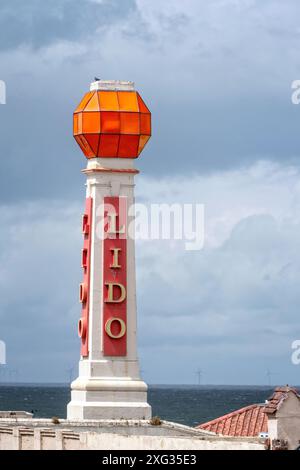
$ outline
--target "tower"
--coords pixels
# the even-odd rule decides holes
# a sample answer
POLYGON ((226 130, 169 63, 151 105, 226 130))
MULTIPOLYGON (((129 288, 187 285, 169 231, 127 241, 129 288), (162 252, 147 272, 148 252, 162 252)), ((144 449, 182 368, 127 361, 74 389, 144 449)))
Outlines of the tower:
POLYGON ((148 419, 151 415, 151 408, 147 402, 147 386, 140 378, 136 339, 137 328, 136 311, 135 249, 134 232, 134 177, 138 172, 134 164, 151 135, 151 113, 134 87, 132 82, 98 80, 92 83, 90 89, 74 112, 74 137, 87 159, 87 167, 83 171, 87 178, 85 210, 82 221, 83 240, 82 259, 83 279, 79 289, 79 298, 82 305, 81 317, 78 324, 78 333, 81 339, 81 355, 79 363, 79 376, 71 385, 71 400, 67 408, 67 417, 72 420, 93 419, 148 419))

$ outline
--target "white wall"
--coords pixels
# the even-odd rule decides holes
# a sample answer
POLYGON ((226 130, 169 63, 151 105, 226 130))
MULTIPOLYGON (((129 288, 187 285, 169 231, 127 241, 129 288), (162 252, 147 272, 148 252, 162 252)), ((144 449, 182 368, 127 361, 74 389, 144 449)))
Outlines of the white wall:
POLYGON ((134 435, 126 435, 107 433, 91 432, 89 431, 76 433, 68 430, 47 429, 35 428, 27 429, 16 427, 2 427, 0 429, 0 450, 128 450, 132 449, 139 450, 264 450, 264 444, 256 439, 205 437, 186 437, 164 436, 134 435))

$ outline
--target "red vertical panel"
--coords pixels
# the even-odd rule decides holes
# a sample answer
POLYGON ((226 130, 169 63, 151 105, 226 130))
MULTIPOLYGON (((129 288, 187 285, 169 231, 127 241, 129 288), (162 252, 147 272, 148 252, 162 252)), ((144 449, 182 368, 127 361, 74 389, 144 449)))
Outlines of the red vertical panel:
POLYGON ((127 206, 125 197, 104 197, 104 213, 106 223, 104 229, 103 252, 103 336, 103 352, 105 356, 126 356, 127 352, 127 252, 127 242, 126 238, 127 226, 127 206), (115 225, 110 216, 111 212, 115 214, 115 225), (116 232, 124 229, 124 233, 111 233, 114 228, 116 232))
POLYGON ((89 353, 88 347, 89 305, 90 277, 91 240, 92 226, 92 207, 93 201, 91 197, 86 199, 85 211, 83 218, 82 228, 84 239, 82 257, 83 277, 83 281, 80 287, 80 299, 82 303, 82 310, 81 317, 79 321, 78 330, 79 335, 81 338, 81 354, 83 357, 87 357, 89 353))

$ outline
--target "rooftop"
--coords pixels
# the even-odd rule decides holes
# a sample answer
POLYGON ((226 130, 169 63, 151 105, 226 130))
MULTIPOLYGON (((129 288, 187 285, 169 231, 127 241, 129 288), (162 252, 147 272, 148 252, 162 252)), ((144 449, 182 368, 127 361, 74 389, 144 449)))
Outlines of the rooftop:
POLYGON ((264 408, 264 412, 268 414, 273 414, 280 408, 282 404, 287 398, 289 393, 294 393, 300 400, 300 396, 298 394, 296 389, 288 386, 283 386, 285 387, 278 387, 275 389, 273 394, 266 403, 264 408))
POLYGON ((268 415, 276 412, 290 393, 293 393, 300 399, 296 389, 288 386, 283 387, 276 387, 271 397, 263 404, 255 404, 247 406, 210 421, 198 425, 197 428, 225 436, 242 437, 255 437, 268 432, 268 415))
POLYGON ((267 426, 267 416, 264 410, 264 405, 258 404, 254 404, 240 409, 208 422, 198 425, 197 428, 226 436, 240 436, 255 437, 264 431, 264 433, 268 431, 267 426))

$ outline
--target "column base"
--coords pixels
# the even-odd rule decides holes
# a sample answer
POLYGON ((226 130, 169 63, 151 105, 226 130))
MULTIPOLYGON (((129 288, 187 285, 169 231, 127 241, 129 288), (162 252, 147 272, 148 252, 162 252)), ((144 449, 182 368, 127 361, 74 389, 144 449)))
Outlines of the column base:
POLYGON ((151 419, 151 408, 149 404, 145 403, 125 403, 119 402, 118 404, 111 402, 104 403, 96 402, 83 403, 81 402, 76 402, 72 400, 67 407, 67 419, 72 421, 113 419, 120 420, 144 420, 151 419))
POLYGON ((80 377, 71 384, 71 401, 67 407, 67 419, 72 420, 125 419, 151 419, 151 407, 147 402, 147 385, 141 380, 105 379, 80 377))

